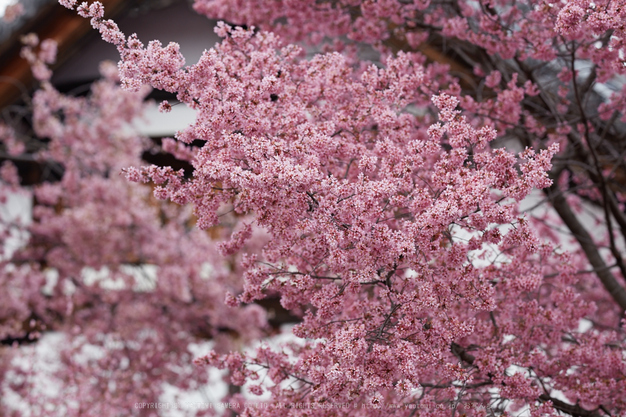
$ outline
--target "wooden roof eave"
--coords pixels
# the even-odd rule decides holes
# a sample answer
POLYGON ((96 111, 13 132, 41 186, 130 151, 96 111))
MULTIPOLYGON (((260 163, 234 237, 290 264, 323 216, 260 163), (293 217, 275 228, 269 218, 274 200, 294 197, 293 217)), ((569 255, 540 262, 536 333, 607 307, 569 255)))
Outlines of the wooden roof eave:
MULTIPOLYGON (((96 31, 92 28, 89 20, 78 16, 76 12, 67 9, 56 3, 52 3, 41 8, 35 17, 23 25, 12 35, 8 41, 0 45, 0 109, 15 102, 26 93, 30 92, 34 80, 28 62, 20 57, 21 44, 20 37, 28 33, 36 33, 40 39, 54 39, 58 44, 57 62, 52 66, 53 70, 79 50, 81 45, 88 39, 91 31, 97 37, 96 31)), ((130 2, 122 0, 101 0, 105 8, 107 18, 115 17, 128 8, 130 2)))

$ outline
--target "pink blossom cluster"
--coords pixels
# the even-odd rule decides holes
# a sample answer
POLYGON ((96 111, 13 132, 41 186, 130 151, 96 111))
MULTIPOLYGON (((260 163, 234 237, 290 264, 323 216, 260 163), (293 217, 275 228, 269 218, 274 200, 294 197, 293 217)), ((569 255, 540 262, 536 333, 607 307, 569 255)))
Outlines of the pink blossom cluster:
POLYGON ((12 23, 17 19, 24 14, 25 10, 23 4, 19 2, 7 5, 2 16, 2 20, 7 23, 12 23))
MULTIPOLYGON (((351 404, 351 410, 332 409, 339 415, 412 415, 425 408, 430 416, 510 414, 527 408, 531 415, 619 415, 625 412, 626 372, 624 334, 617 325, 625 309, 607 288, 608 277, 588 273, 588 264, 612 259, 599 253, 600 261, 588 255, 590 236, 573 255, 564 252, 555 233, 543 223, 554 221, 554 215, 534 216, 520 213, 520 203, 535 188, 545 188, 555 208, 569 180, 583 185, 597 174, 606 182, 616 167, 601 168, 597 150, 610 129, 590 121, 623 117, 624 87, 588 114, 580 94, 587 94, 597 82, 614 81, 624 74, 623 1, 580 2, 498 1, 297 1, 196 0, 195 9, 203 14, 250 26, 250 30, 220 22, 215 31, 223 40, 188 67, 177 44, 143 43, 134 34, 127 38, 104 14, 101 3, 82 3, 76 10, 120 50, 120 83, 134 92, 146 85, 176 94, 177 100, 198 111, 196 121, 163 145, 166 150, 194 167, 188 173, 168 167, 136 167, 125 170, 130 181, 153 184, 156 198, 193 207, 199 229, 220 230, 219 256, 237 261, 230 268, 244 283, 212 287, 227 303, 212 306, 216 319, 245 325, 228 314, 269 296, 279 297, 283 307, 302 319, 293 330, 296 340, 273 348, 263 344, 254 351, 210 352, 195 362, 228 370, 227 382, 254 395, 269 393, 268 408, 249 406, 236 387, 226 400, 242 405, 240 415, 271 416, 282 403, 285 415, 329 416, 324 404, 351 404), (454 79, 448 65, 434 63, 431 45, 443 40, 455 41, 455 54, 474 64, 466 78, 454 79), (564 180, 557 164, 583 149, 593 155, 579 164, 600 166, 587 177, 574 172, 564 180), (498 141, 514 135, 523 146, 520 154, 504 149, 498 141), (304 48, 280 40, 310 42, 326 51, 307 57, 304 48), (367 46, 381 56, 377 63, 360 60, 367 46), (580 62, 591 62, 593 77, 580 75, 580 62), (320 407, 293 407, 303 401, 320 407), (580 329, 583 322, 594 322, 590 330, 580 329), (551 76, 553 63, 562 66, 551 76)), ((71 110, 64 123, 54 122, 60 100, 44 87, 41 133, 58 139, 49 148, 54 156, 75 133, 71 110)), ((91 266, 102 261, 90 252, 95 208, 63 210, 79 232, 70 246, 91 266)), ((197 242, 172 247, 170 239, 141 262, 163 264, 159 257, 179 253, 177 267, 188 272, 206 252, 197 242)), ((102 212, 110 230, 155 218, 146 207, 137 216, 133 205, 119 212, 102 212)), ((138 253, 132 242, 116 240, 113 233, 105 239, 109 258, 138 253)), ((44 236, 53 235, 55 192, 43 193, 44 236)), ((609 201, 609 186, 582 195, 623 209, 625 194, 609 201)), ((85 204, 108 195, 94 183, 72 204, 85 204)), ((179 296, 191 311, 205 311, 189 293, 202 285, 197 279, 179 296)), ((610 249, 618 267, 620 256, 608 214, 608 235, 600 245, 610 249)), ((76 253, 50 250, 58 268, 67 268, 76 253)), ((87 148, 94 161, 76 163, 98 173, 108 165, 87 148)), ((71 169, 62 177, 67 189, 84 184, 71 169)), ((157 243, 155 227, 146 229, 142 242, 157 243)), ((138 200, 115 192, 115 205, 138 200)), ((178 321, 156 343, 178 334, 178 321)), ((559 206, 561 218, 571 220, 567 204, 559 206)), ((60 1, 65 7, 76 8, 76 1, 60 1)), ((207 236, 196 230, 190 236, 207 236)))
POLYGON ((74 97, 62 94, 50 84, 47 63, 54 61, 55 45, 28 35, 22 55, 29 60, 42 84, 32 99, 32 136, 5 126, 0 127, 0 145, 10 156, 0 170, 0 194, 5 198, 19 190, 33 197, 33 223, 24 224, 2 217, 3 239, 19 229, 26 237, 26 245, 11 254, 3 244, 0 266, 0 284, 4 290, 0 296, 0 340, 15 347, 2 348, 2 396, 18 395, 22 401, 2 403, 9 414, 25 404, 34 415, 80 415, 86 409, 92 415, 127 415, 137 402, 158 402, 167 384, 182 390, 205 384, 208 375, 193 368, 188 345, 212 338, 216 349, 225 351, 262 335, 267 324, 265 312, 257 305, 233 310, 223 304, 226 292, 241 290, 236 266, 231 269, 227 260, 219 256, 217 245, 208 234, 191 227, 195 219, 189 210, 153 199, 150 187, 129 182, 122 176, 122 168, 142 165, 141 154, 153 146, 148 139, 135 134, 128 123, 142 114, 147 88, 136 94, 120 88, 116 65, 106 62, 101 68, 104 79, 93 84, 88 97, 74 97), (17 170, 10 160, 31 160, 58 170, 60 180, 26 188, 20 186, 17 170), (63 335, 52 374, 41 371, 28 346, 50 331, 63 335), (41 394, 41 384, 51 380, 57 389, 57 395, 41 394))

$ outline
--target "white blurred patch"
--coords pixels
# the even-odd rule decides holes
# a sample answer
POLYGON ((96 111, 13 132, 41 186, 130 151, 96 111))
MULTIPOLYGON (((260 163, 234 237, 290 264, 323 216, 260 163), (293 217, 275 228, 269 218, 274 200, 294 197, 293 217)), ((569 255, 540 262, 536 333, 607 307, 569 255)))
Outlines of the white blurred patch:
POLYGON ((139 133, 146 136, 157 137, 173 136, 177 131, 182 130, 190 125, 194 124, 196 119, 196 112, 188 107, 184 104, 172 104, 171 112, 165 113, 159 112, 158 107, 160 103, 152 103, 147 105, 142 117, 135 119, 133 123, 133 128, 139 133))
POLYGON ((29 235, 27 232, 20 230, 22 226, 26 226, 32 222, 32 195, 28 192, 22 192, 18 193, 8 193, 7 203, 0 205, 0 227, 4 228, 8 227, 10 231, 10 237, 4 241, 4 248, 6 256, 10 257, 16 250, 25 245, 28 240, 29 235))

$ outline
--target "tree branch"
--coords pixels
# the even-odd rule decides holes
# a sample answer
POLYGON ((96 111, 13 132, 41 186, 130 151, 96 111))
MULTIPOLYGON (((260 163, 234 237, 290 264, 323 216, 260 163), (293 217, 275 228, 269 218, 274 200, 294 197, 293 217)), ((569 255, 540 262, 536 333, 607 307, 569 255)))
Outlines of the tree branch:
POLYGON ((598 410, 587 410, 583 408, 579 405, 571 405, 560 400, 553 398, 546 394, 542 394, 539 398, 540 402, 545 402, 550 401, 555 409, 570 415, 574 417, 601 417, 601 414, 596 411, 598 410))
POLYGON ((556 183, 549 188, 544 190, 550 199, 553 206, 563 221, 573 234, 576 239, 585 253, 596 274, 605 288, 620 307, 622 311, 626 311, 626 290, 619 283, 615 277, 610 271, 600 254, 596 245, 588 232, 580 222, 569 206, 563 195, 559 192, 556 183))

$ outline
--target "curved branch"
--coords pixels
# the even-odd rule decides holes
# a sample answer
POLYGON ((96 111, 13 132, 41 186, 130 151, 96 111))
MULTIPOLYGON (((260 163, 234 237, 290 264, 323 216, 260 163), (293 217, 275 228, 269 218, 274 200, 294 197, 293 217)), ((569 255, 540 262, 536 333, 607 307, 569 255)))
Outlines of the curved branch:
POLYGON ((594 410, 587 410, 583 408, 579 405, 571 405, 563 401, 553 398, 546 394, 542 394, 539 398, 540 402, 545 402, 550 401, 555 409, 570 415, 574 417, 601 417, 601 415, 598 411, 594 410))
POLYGON ((573 234, 583 250, 601 282, 614 300, 620 307, 622 311, 626 311, 626 289, 621 285, 610 271, 600 254, 596 245, 588 232, 571 209, 563 195, 558 189, 556 185, 554 185, 544 191, 550 199, 554 208, 560 217, 573 234))

